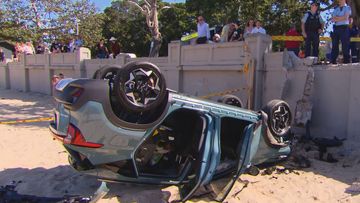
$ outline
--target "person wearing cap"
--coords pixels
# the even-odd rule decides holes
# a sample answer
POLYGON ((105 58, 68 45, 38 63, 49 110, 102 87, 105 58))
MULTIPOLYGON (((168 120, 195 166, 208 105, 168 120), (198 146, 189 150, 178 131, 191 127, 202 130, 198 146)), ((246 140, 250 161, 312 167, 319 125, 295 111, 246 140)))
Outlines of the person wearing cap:
POLYGON ((324 21, 320 15, 319 11, 318 10, 319 5, 320 4, 315 1, 311 3, 311 7, 310 11, 306 12, 301 21, 301 24, 302 34, 305 39, 305 57, 311 56, 318 57, 319 53, 320 34, 322 33, 324 26, 324 21))
POLYGON ((349 63, 350 61, 349 47, 350 41, 349 19, 349 17, 351 14, 351 9, 350 7, 346 5, 346 0, 338 0, 338 6, 334 8, 334 10, 332 14, 332 22, 334 22, 334 28, 332 40, 332 44, 331 61, 332 65, 337 63, 337 58, 339 54, 339 42, 341 39, 343 56, 344 60, 343 63, 349 63))
POLYGON ((112 58, 116 58, 116 57, 120 52, 120 47, 119 43, 116 42, 117 39, 114 37, 112 37, 109 39, 110 43, 110 49, 112 58))

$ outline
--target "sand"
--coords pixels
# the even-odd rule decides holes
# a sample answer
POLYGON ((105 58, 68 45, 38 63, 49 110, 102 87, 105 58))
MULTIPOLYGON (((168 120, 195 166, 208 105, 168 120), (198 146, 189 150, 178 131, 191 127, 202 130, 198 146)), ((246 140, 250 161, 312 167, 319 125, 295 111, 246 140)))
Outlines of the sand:
MULTIPOLYGON (((0 124, 0 187, 14 182, 18 183, 16 189, 20 194, 33 195, 40 197, 58 197, 79 195, 84 196, 89 196, 93 194, 101 183, 94 177, 83 175, 73 170, 68 164, 67 155, 61 145, 50 136, 47 122, 38 122, 36 123, 24 123, 13 125, 0 124)), ((225 201, 230 202, 303 202, 360 202, 360 151, 353 151, 345 156, 343 152, 347 150, 343 147, 338 149, 337 157, 340 161, 336 163, 329 163, 315 159, 317 155, 315 151, 305 152, 300 152, 308 157, 312 164, 310 168, 295 170, 295 172, 253 176, 249 175, 242 175, 225 201)), ((26 93, 7 90, 0 90, 0 121, 19 119, 27 119, 51 116, 54 103, 50 96, 36 93, 26 93)), ((174 187, 164 189, 156 186, 112 183, 108 185, 110 192, 100 202, 166 202, 176 198, 174 187)), ((191 201, 204 202, 208 201, 208 197, 200 197, 191 201)), ((287 162, 281 165, 288 165, 287 162)))

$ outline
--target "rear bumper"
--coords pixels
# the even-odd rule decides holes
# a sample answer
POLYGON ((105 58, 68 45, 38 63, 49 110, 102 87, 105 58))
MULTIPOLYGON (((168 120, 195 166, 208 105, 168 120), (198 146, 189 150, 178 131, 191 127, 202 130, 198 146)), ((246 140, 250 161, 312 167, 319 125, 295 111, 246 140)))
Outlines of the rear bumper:
POLYGON ((50 122, 49 129, 54 139, 55 139, 63 143, 65 136, 66 138, 66 133, 61 132, 57 130, 56 129, 55 125, 57 125, 53 122, 50 122))

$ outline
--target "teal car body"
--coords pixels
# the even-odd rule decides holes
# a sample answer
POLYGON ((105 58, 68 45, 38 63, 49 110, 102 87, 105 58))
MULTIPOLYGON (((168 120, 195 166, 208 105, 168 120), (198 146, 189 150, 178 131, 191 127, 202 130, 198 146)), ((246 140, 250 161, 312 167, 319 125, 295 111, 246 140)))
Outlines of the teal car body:
POLYGON ((160 106, 146 115, 142 113, 127 113, 114 101, 108 81, 92 79, 63 79, 55 88, 55 98, 58 102, 54 115, 55 119, 49 126, 52 135, 62 143, 69 155, 70 165, 77 170, 87 174, 96 176, 105 181, 111 181, 169 185, 178 185, 182 202, 189 199, 199 187, 205 186, 212 189, 214 200, 223 201, 237 179, 242 174, 251 166, 266 162, 271 162, 287 157, 290 152, 290 142, 277 139, 269 129, 266 113, 254 111, 212 101, 203 100, 168 90, 166 98, 160 106), (223 184, 215 183, 221 179, 223 184), (274 144, 274 140, 279 143, 274 144))

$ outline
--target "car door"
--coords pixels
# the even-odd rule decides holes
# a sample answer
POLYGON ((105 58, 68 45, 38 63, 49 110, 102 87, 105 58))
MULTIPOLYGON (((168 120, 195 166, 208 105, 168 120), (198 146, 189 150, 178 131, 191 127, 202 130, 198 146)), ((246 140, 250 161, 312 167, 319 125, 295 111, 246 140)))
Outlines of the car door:
POLYGON ((215 119, 211 115, 205 114, 201 117, 207 125, 204 125, 202 132, 202 137, 199 139, 202 139, 198 148, 199 157, 193 159, 193 164, 192 168, 187 175, 187 178, 178 186, 179 190, 181 201, 184 202, 190 198, 196 191, 200 187, 204 185, 205 178, 211 173, 209 172, 214 170, 209 166, 211 166, 210 162, 213 151, 213 145, 215 137, 214 135, 215 133, 214 129, 215 127, 214 122, 215 124, 215 119))
POLYGON ((214 178, 210 183, 205 186, 212 194, 213 200, 221 202, 225 199, 232 188, 234 184, 241 174, 245 172, 247 166, 250 162, 250 154, 251 149, 252 137, 254 130, 254 124, 251 124, 245 127, 243 135, 238 144, 237 153, 239 155, 237 158, 236 165, 235 169, 231 170, 227 175, 220 178, 212 177, 214 178))

